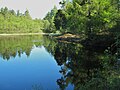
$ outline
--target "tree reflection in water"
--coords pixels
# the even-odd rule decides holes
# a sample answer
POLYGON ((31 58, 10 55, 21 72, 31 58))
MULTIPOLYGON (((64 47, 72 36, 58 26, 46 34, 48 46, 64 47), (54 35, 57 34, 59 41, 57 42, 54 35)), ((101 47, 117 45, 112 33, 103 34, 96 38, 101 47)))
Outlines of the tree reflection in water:
MULTIPOLYGON (((119 87, 120 81, 120 72, 119 67, 115 68, 116 64, 116 61, 115 56, 113 56, 107 53, 104 53, 104 50, 101 52, 94 51, 95 49, 93 51, 85 48, 81 45, 79 44, 67 43, 61 42, 57 42, 56 46, 53 47, 55 48, 51 50, 54 50, 52 54, 54 57, 59 66, 61 66, 61 70, 59 71, 62 75, 62 77, 61 78, 57 80, 57 84, 58 84, 61 90, 65 90, 69 84, 72 84, 74 86, 74 90, 110 90, 120 90, 120 85, 119 87)), ((49 52, 50 48, 50 46, 48 50, 49 52)))
POLYGON ((25 53, 28 57, 34 45, 37 47, 39 47, 44 46, 47 51, 52 55, 53 55, 57 63, 61 68, 61 70, 59 71, 62 75, 63 76, 56 80, 56 81, 59 86, 61 90, 65 90, 68 86, 70 84, 72 84, 74 86, 74 90, 116 90, 120 90, 120 70, 119 65, 114 55, 111 55, 107 50, 107 54, 104 50, 102 52, 98 52, 94 50, 91 50, 87 49, 80 44, 78 43, 67 43, 63 42, 55 41, 52 39, 45 37, 43 39, 43 36, 22 36, 24 37, 18 36, 12 36, 8 37, 0 37, 0 55, 3 59, 7 59, 8 60, 12 57, 16 57, 16 55, 21 56, 21 54, 25 53))
POLYGON ((9 59, 11 58, 9 57, 14 57, 15 58, 17 54, 20 58, 22 56, 20 55, 24 53, 28 56, 29 56, 32 48, 34 46, 32 45, 41 46, 43 42, 33 42, 33 40, 40 40, 44 38, 41 36, 1 36, 0 39, 0 56, 4 59, 10 60, 9 59))

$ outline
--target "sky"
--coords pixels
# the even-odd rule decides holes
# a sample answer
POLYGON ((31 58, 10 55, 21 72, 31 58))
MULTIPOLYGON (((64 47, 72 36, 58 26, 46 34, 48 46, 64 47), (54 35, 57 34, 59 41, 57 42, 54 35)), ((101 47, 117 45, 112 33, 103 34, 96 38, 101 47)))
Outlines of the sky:
POLYGON ((1 7, 5 7, 5 6, 9 8, 10 9, 16 10, 14 11, 20 10, 20 12, 24 13, 26 9, 27 10, 28 9, 30 13, 30 14, 32 17, 33 18, 42 18, 40 19, 44 18, 48 11, 49 12, 54 6, 55 5, 58 7, 56 8, 60 8, 59 2, 62 0, 0 0, 0 9, 1 7))

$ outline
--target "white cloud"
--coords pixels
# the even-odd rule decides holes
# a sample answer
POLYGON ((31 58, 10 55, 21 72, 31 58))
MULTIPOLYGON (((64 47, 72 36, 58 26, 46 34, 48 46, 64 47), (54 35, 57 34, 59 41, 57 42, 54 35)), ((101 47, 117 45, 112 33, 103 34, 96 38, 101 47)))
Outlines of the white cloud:
POLYGON ((54 6, 55 4, 59 9, 59 4, 60 0, 0 0, 0 7, 5 7, 5 6, 9 8, 10 9, 14 9, 15 11, 19 10, 23 13, 27 8, 29 10, 32 17, 35 18, 43 18, 47 13, 47 12, 51 10, 54 6))

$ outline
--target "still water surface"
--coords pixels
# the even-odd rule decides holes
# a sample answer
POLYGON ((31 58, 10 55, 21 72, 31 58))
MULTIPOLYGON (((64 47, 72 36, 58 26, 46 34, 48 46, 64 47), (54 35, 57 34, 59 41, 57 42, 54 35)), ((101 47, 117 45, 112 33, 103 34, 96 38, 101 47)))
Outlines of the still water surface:
POLYGON ((31 54, 28 58, 24 52, 21 56, 22 57, 15 56, 17 57, 9 59, 9 61, 3 60, 4 59, 0 58, 0 76, 1 80, 0 85, 0 90, 30 90, 33 84, 34 85, 40 85, 42 89, 43 88, 49 89, 51 88, 53 90, 56 88, 57 88, 56 81, 60 76, 60 74, 58 72, 60 68, 56 63, 53 57, 47 52, 43 46, 40 48, 39 46, 38 48, 34 46, 32 50, 31 49, 31 54))
POLYGON ((97 48, 89 46, 85 47, 78 43, 73 43, 55 40, 52 38, 40 35, 38 36, 1 36, 0 39, 0 90, 120 90, 120 64, 116 61, 116 57, 113 55, 107 50, 103 50, 99 48, 100 50, 97 48))
MULTIPOLYGON (((60 72, 59 74, 60 66, 57 65, 56 61, 52 55, 47 51, 43 44, 49 41, 44 41, 42 36, 25 36, 21 37, 17 36, 11 36, 7 37, 0 37, 1 41, 0 42, 0 57, 0 90, 59 90, 59 86, 57 84, 57 79, 61 77, 61 76, 60 72)), ((70 86, 67 88, 72 90, 72 86, 70 86)))

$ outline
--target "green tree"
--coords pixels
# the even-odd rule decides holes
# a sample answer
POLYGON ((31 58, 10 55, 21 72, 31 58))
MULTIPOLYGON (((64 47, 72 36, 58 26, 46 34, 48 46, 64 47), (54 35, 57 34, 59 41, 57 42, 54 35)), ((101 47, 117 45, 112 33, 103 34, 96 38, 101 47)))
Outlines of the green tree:
POLYGON ((44 19, 44 20, 48 20, 49 22, 49 27, 44 29, 48 29, 43 31, 47 32, 45 31, 51 32, 55 32, 56 29, 54 23, 54 18, 57 12, 57 7, 55 5, 54 8, 49 12, 47 14, 44 19))
POLYGON ((44 23, 43 25, 44 21, 43 23, 44 20, 36 19, 37 20, 32 20, 31 16, 30 15, 28 10, 27 9, 23 15, 18 9, 17 13, 13 10, 9 10, 6 6, 5 8, 1 8, 0 11, 0 18, 1 16, 0 21, 0 33, 30 33, 35 32, 35 33, 39 32, 43 32, 42 31, 44 27, 43 28, 44 23))
POLYGON ((16 16, 16 12, 13 10, 9 10, 9 11, 12 15, 16 16))
POLYGON ((24 16, 28 19, 32 19, 30 15, 28 10, 26 10, 24 15, 26 15, 24 16))
MULTIPOLYGON (((61 30, 65 29, 67 18, 65 12, 62 10, 58 10, 58 12, 56 14, 54 21, 56 28, 56 29, 61 30)), ((61 31, 64 32, 66 31, 61 31)))
POLYGON ((17 10, 17 16, 20 16, 20 12, 21 11, 17 10))
POLYGON ((58 10, 58 11, 55 18, 55 22, 56 28, 58 28, 59 29, 61 25, 60 26, 60 22, 62 25, 62 21, 63 19, 61 18, 65 17, 67 18, 67 20, 65 19, 66 20, 65 24, 63 24, 68 30, 69 31, 76 33, 80 33, 82 32, 89 36, 91 34, 96 33, 94 34, 105 32, 109 32, 110 29, 116 25, 116 21, 119 17, 119 15, 116 9, 116 7, 117 9, 119 4, 118 4, 118 0, 114 1, 115 2, 117 2, 117 3, 113 3, 113 1, 111 0, 72 0, 72 2, 68 2, 64 4, 65 3, 60 3, 65 5, 61 11, 58 10), (62 14, 61 16, 59 15, 62 14), (64 11, 64 15, 63 13, 64 11), (63 14, 63 17, 62 16, 63 14))

